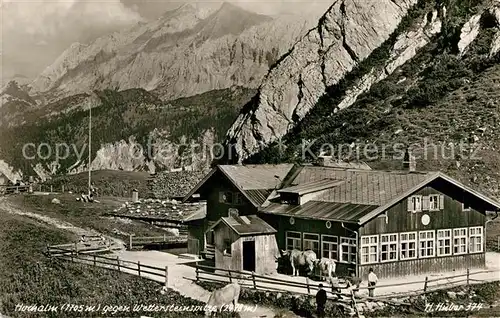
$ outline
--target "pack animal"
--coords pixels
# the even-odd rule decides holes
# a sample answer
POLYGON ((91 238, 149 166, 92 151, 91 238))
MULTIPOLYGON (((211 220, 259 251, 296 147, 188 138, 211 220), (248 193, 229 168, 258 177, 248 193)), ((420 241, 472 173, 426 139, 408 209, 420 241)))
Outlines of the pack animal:
POLYGON ((321 258, 315 261, 315 269, 316 269, 319 276, 328 281, 331 281, 332 277, 332 275, 335 275, 336 268, 336 264, 334 260, 321 258))
POLYGON ((215 310, 222 311, 226 305, 227 306, 233 305, 233 311, 235 310, 237 305, 241 290, 241 286, 237 283, 231 283, 220 289, 213 291, 208 300, 205 313, 205 317, 211 317, 215 314, 215 310))
POLYGON ((289 258, 290 264, 292 268, 292 272, 293 276, 298 276, 299 272, 298 268, 306 266, 308 269, 310 275, 314 269, 314 265, 317 258, 315 252, 311 250, 302 251, 296 250, 291 251, 282 251, 282 257, 286 257, 289 258))

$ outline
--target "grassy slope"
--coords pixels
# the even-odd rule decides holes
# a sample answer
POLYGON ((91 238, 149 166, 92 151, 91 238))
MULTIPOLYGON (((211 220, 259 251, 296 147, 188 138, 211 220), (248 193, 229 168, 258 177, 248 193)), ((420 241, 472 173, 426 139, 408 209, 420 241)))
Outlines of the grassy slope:
MULTIPOLYGON (((301 154, 302 140, 317 140, 312 150, 318 153, 321 145, 326 143, 334 146, 356 144, 377 144, 379 151, 384 145, 388 150, 384 159, 370 162, 374 168, 401 168, 400 160, 395 160, 390 150, 396 144, 416 145, 415 154, 421 157, 418 161, 418 170, 443 170, 464 182, 471 183, 484 191, 499 195, 500 171, 499 151, 500 105, 498 101, 500 89, 500 57, 488 58, 493 31, 486 22, 477 39, 473 42, 466 55, 461 58, 456 55, 456 43, 461 26, 477 9, 474 4, 455 0, 456 7, 448 7, 447 20, 444 33, 418 52, 417 56, 397 70, 386 79, 372 86, 370 91, 360 96, 353 106, 333 115, 332 111, 345 94, 346 90, 371 69, 381 67, 396 36, 422 18, 432 1, 420 1, 420 5, 404 20, 394 35, 355 70, 336 86, 330 87, 327 94, 323 96, 312 111, 284 138, 288 148, 282 153, 275 144, 251 158, 247 162, 302 161, 301 154), (427 159, 422 157, 425 140, 439 146, 438 153, 444 152, 449 157, 450 149, 440 150, 442 144, 466 142, 471 147, 479 149, 477 158, 466 158, 455 150, 455 159, 437 157, 435 161, 433 147, 427 159), (480 138, 475 147, 469 142, 474 133, 480 138)), ((371 161, 362 154, 360 160, 371 161)), ((346 159, 358 159, 352 156, 346 159)), ((341 157, 346 160, 345 153, 341 157)))
MULTIPOLYGON (((99 195, 106 196, 110 196, 130 198, 133 190, 136 189, 139 193, 141 197, 152 198, 148 185, 149 173, 145 172, 113 171, 109 170, 103 170, 99 171, 92 171, 92 181, 99 190, 99 195)), ((79 173, 81 174, 59 176, 55 177, 44 184, 45 189, 47 192, 51 185, 55 191, 61 191, 63 185, 66 191, 71 191, 76 194, 83 192, 87 193, 88 189, 88 173, 79 173)))
MULTIPOLYGON (((122 312, 115 315, 101 312, 95 314, 62 312, 53 314, 44 313, 40 314, 22 314, 14 312, 16 304, 37 305, 62 305, 66 303, 85 305, 107 305, 111 306, 140 304, 175 305, 202 305, 202 303, 185 298, 170 290, 165 296, 160 294, 161 285, 144 279, 122 273, 56 260, 46 258, 41 252, 47 242, 56 243, 63 243, 74 238, 63 232, 40 224, 35 221, 0 211, 0 239, 2 243, 0 247, 0 299, 0 312, 13 317, 89 317, 96 316, 137 317, 140 313, 126 313, 122 312)), ((148 316, 163 317, 179 317, 178 313, 173 312, 160 314, 148 313, 141 313, 148 316)), ((191 313, 182 313, 183 317, 197 317, 191 313)))
POLYGON ((167 234, 169 233, 158 227, 139 221, 124 220, 110 217, 103 216, 104 213, 111 213, 121 203, 117 199, 111 198, 99 198, 102 203, 85 203, 75 201, 76 195, 64 194, 66 195, 40 196, 24 196, 22 195, 12 198, 15 205, 25 210, 44 215, 60 220, 68 222, 76 226, 86 229, 92 229, 101 233, 116 237, 125 241, 129 238, 123 233, 135 234, 137 236, 150 236, 167 234), (55 204, 51 203, 53 198, 59 199, 62 204, 55 204))
MULTIPOLYGON (((140 89, 132 89, 120 92, 109 90, 97 92, 103 106, 93 109, 93 145, 116 142, 122 140, 128 140, 130 136, 136 136, 136 141, 145 146, 147 145, 149 133, 155 129, 166 130, 169 134, 168 140, 175 143, 179 143, 184 135, 188 140, 196 140, 201 137, 202 132, 213 128, 218 139, 222 139, 226 130, 230 127, 239 110, 254 94, 254 90, 243 88, 237 88, 213 91, 187 98, 183 98, 168 102, 161 101, 152 94, 140 89)), ((70 113, 44 117, 42 113, 50 114, 52 110, 61 112, 65 103, 69 106, 75 104, 70 98, 34 111, 37 116, 29 112, 21 114, 27 122, 20 126, 13 128, 0 127, 0 157, 11 164, 14 168, 29 171, 31 166, 38 161, 23 159, 23 146, 29 142, 38 145, 42 143, 48 143, 53 146, 58 143, 75 144, 79 152, 84 147, 83 159, 88 157, 88 151, 85 146, 88 139, 88 111, 77 110, 70 113)), ((60 160, 61 167, 60 172, 64 173, 66 169, 75 163, 77 158, 74 153, 66 160, 60 160)), ((54 152, 46 162, 53 162, 55 157, 54 152)), ((93 157, 98 149, 96 145, 93 149, 93 157)), ((78 95, 73 98, 80 100, 82 96, 78 95)))

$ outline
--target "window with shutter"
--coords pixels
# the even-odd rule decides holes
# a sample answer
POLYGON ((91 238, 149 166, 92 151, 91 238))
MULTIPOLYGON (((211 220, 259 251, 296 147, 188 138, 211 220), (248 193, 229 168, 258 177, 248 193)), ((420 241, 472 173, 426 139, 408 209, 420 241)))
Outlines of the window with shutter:
POLYGON ((440 205, 440 210, 443 210, 444 208, 444 195, 440 195, 439 198, 440 202, 439 207, 440 205))
POLYGON ((422 201, 422 210, 424 211, 428 211, 429 209, 429 202, 430 196, 423 196, 422 201))
POLYGON ((434 195, 429 195, 429 211, 439 211, 440 209, 440 195, 436 194, 432 194, 434 195))

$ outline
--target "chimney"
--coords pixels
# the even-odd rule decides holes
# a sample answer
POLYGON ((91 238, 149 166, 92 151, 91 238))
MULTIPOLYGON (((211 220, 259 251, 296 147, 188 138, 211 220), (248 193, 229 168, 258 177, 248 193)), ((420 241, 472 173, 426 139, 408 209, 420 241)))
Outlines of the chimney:
POLYGON ((411 153, 411 151, 407 148, 404 155, 403 162, 403 170, 406 170, 412 172, 416 171, 416 162, 415 158, 411 153))

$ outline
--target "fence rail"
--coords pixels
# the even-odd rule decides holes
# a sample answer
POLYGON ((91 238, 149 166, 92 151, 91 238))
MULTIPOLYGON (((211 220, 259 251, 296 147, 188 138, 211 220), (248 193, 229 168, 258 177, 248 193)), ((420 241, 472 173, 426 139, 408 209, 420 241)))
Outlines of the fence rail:
MULTIPOLYGON (((217 268, 208 266, 196 265, 196 281, 199 282, 203 281, 221 283, 230 283, 236 280, 241 284, 256 290, 292 291, 292 292, 311 295, 315 291, 319 289, 319 282, 311 281, 305 277, 305 283, 266 276, 258 275, 253 272, 244 272, 217 268)), ((483 280, 471 278, 472 276, 487 273, 499 273, 500 271, 480 271, 471 273, 469 269, 465 274, 456 275, 431 279, 427 277, 423 280, 393 284, 377 285, 376 289, 399 287, 399 286, 420 284, 422 287, 409 292, 397 293, 393 293, 383 296, 379 296, 373 299, 381 300, 385 298, 390 298, 402 295, 422 294, 441 289, 448 288, 459 285, 465 285, 469 286, 473 283, 486 282, 483 280)), ((350 298, 351 294, 347 292, 342 292, 341 290, 347 291, 347 286, 340 285, 337 290, 333 285, 327 293, 329 298, 337 298, 340 296, 350 298)), ((367 286, 360 286, 354 289, 356 292, 360 290, 369 290, 367 286)))
MULTIPOLYGON (((164 281, 166 287, 168 287, 168 265, 163 268, 144 264, 141 264, 140 261, 134 262, 120 259, 119 257, 110 257, 97 254, 95 250, 80 250, 64 248, 57 246, 52 246, 48 245, 46 252, 48 256, 73 262, 114 270, 131 274, 157 281, 159 280, 143 274, 148 274, 158 278, 164 281)), ((65 244, 69 246, 73 244, 65 244)))
POLYGON ((147 245, 158 244, 182 244, 187 243, 188 239, 188 235, 173 236, 164 234, 163 236, 141 237, 136 237, 132 235, 129 236, 129 240, 128 249, 132 249, 136 247, 147 245))
POLYGON ((29 192, 30 188, 30 186, 29 185, 17 186, 10 186, 0 185, 0 194, 11 194, 24 193, 29 192))

